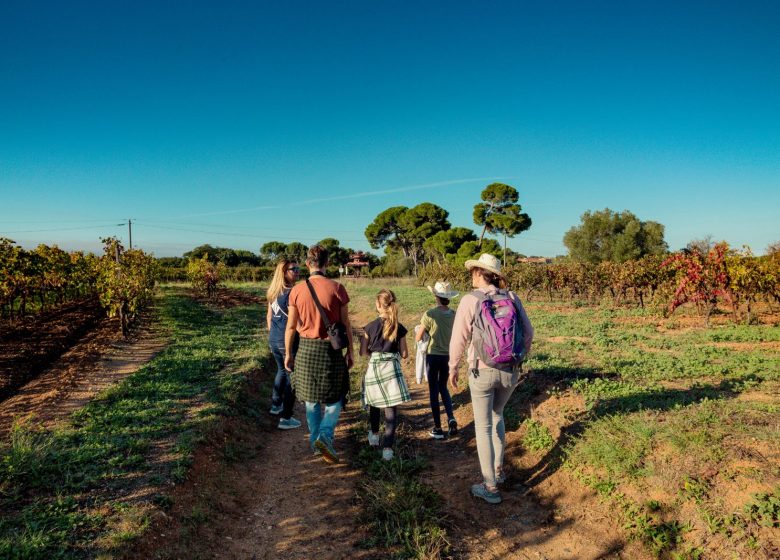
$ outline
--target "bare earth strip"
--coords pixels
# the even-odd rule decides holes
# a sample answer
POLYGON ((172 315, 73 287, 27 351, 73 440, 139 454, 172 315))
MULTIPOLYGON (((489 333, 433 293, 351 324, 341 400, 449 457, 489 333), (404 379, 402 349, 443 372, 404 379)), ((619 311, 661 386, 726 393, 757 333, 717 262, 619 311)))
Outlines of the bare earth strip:
MULTIPOLYGON (((356 450, 350 448, 346 432, 359 418, 353 403, 343 416, 337 434, 337 445, 345 461, 336 466, 327 465, 309 451, 306 426, 289 432, 275 429, 275 418, 245 437, 258 443, 262 447, 255 457, 226 465, 211 453, 202 453, 194 468, 194 473, 179 497, 174 496, 175 508, 169 521, 156 524, 132 557, 140 558, 155 552, 162 558, 184 557, 230 559, 383 558, 382 551, 363 551, 358 545, 366 536, 355 499, 356 484, 364 474, 348 465, 356 450), (186 529, 193 511, 209 512, 194 531, 186 529)), ((609 510, 594 494, 562 471, 539 458, 524 453, 517 433, 509 434, 507 464, 512 466, 514 487, 504 490, 504 502, 495 507, 469 496, 470 485, 479 479, 471 406, 464 390, 456 398, 456 416, 462 428, 459 435, 441 442, 429 440, 430 421, 426 385, 416 385, 410 380, 414 400, 402 410, 401 437, 414 437, 433 465, 423 478, 442 495, 453 557, 467 559, 591 560, 612 558, 641 559, 650 558, 638 543, 626 543, 621 530, 609 510)), ((303 407, 298 403, 295 416, 303 420, 303 407)), ((405 372, 414 371, 406 363, 405 372)))
POLYGON ((49 426, 64 419, 74 411, 83 406, 95 395, 136 371, 166 346, 163 334, 154 326, 150 316, 144 316, 140 327, 125 341, 117 332, 117 322, 106 319, 86 335, 51 366, 34 379, 19 389, 15 395, 0 403, 0 438, 5 436, 15 420, 31 419, 49 426))
MULTIPOLYGON (((225 439, 244 449, 256 449, 251 457, 225 462, 222 448, 212 445, 201 449, 186 483, 173 492, 173 507, 169 514, 160 515, 142 541, 125 558, 142 559, 150 558, 288 559, 311 558, 330 560, 346 558, 365 559, 377 557, 359 546, 366 533, 357 525, 360 512, 355 500, 355 485, 361 474, 346 461, 336 465, 329 465, 311 452, 305 427, 286 431, 276 429, 276 418, 270 416, 253 427, 242 422, 224 427, 226 433, 211 440, 225 439)), ((340 448, 348 456, 346 431, 356 413, 354 405, 343 414, 336 436, 340 448)), ((299 402, 294 415, 303 420, 303 407, 299 402)))

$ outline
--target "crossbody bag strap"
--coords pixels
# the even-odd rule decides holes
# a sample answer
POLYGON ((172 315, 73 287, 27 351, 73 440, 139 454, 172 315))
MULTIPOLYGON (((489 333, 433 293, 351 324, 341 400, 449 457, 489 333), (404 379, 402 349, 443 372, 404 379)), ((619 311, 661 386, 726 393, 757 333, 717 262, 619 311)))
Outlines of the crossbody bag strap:
POLYGON ((319 311, 327 329, 330 329, 331 324, 324 309, 321 304, 311 283, 309 279, 306 279, 306 283, 308 287, 314 301, 319 311))

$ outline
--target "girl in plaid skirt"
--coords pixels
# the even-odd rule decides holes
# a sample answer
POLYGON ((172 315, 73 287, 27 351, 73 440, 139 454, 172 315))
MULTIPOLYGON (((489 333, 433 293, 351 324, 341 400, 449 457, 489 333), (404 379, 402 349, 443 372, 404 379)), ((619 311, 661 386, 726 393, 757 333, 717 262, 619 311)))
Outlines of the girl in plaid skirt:
POLYGON ((390 290, 383 289, 377 294, 376 307, 379 317, 364 327, 365 332, 361 340, 361 355, 370 356, 368 366, 363 383, 363 405, 369 407, 370 427, 368 438, 370 445, 378 447, 380 440, 379 432, 380 408, 385 410, 385 430, 382 456, 384 460, 391 460, 393 456, 393 446, 397 424, 397 405, 412 399, 401 369, 400 358, 407 358, 408 352, 405 336, 408 330, 398 320, 398 310, 395 294, 390 290))

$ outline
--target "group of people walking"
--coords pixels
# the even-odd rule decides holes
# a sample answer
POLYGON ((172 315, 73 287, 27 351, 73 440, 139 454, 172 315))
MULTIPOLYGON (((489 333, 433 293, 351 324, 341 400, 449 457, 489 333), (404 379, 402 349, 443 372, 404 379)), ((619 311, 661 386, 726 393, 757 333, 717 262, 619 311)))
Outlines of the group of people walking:
MULTIPOLYGON (((470 488, 473 495, 493 504, 501 502, 498 486, 505 480, 503 465, 505 438, 503 410, 519 380, 523 361, 530 351, 534 331, 518 296, 507 288, 499 258, 484 253, 478 259, 466 261, 474 290, 462 297, 456 310, 450 309, 450 301, 459 295, 448 282, 440 281, 430 288, 437 305, 425 312, 414 331, 418 360, 424 356, 424 364, 418 364, 417 381, 427 378, 432 419, 431 437, 438 440, 457 434, 458 428, 448 387, 458 388, 460 360, 466 352, 478 455, 483 480, 470 488), (446 430, 442 427, 440 405, 444 406, 447 419, 446 430)), ((277 366, 270 413, 279 416, 278 428, 286 430, 300 427, 302 423, 292 416, 295 399, 304 401, 311 449, 329 463, 340 462, 334 446, 335 429, 350 387, 349 370, 354 364, 352 330, 349 317, 349 296, 343 285, 325 276, 329 252, 318 244, 308 250, 306 262, 310 278, 298 283, 300 264, 285 258, 279 262, 268 290, 267 337, 277 366)), ((364 326, 359 345, 360 354, 369 358, 363 381, 362 404, 368 409, 370 426, 367 437, 370 446, 382 449, 382 459, 392 460, 399 405, 412 399, 402 371, 401 360, 408 356, 407 328, 399 322, 399 308, 394 292, 382 288, 375 298, 377 318, 364 326), (385 430, 380 434, 380 415, 384 410, 385 430)))

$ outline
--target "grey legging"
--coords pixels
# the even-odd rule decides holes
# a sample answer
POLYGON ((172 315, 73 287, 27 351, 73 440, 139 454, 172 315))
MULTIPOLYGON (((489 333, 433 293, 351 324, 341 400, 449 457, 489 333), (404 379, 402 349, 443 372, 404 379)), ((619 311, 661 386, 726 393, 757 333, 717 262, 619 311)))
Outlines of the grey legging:
POLYGON ((473 410, 477 448, 481 471, 486 485, 491 488, 496 487, 496 471, 502 467, 505 447, 505 430, 503 414, 504 407, 511 396, 519 378, 519 372, 508 372, 483 367, 478 370, 477 375, 472 371, 469 376, 469 381, 473 410))

